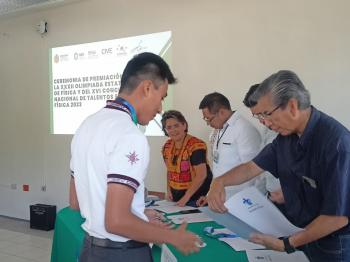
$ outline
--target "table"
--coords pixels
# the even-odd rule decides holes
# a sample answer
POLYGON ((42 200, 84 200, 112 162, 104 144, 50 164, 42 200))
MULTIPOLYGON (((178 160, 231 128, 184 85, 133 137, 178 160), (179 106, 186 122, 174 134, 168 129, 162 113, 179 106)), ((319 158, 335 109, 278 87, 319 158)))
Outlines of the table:
MULTIPOLYGON (((81 225, 84 221, 79 212, 71 209, 68 207, 59 211, 56 217, 56 221, 51 256, 51 262, 77 262, 84 236, 84 232, 81 227, 81 225)), ((191 231, 199 235, 207 245, 198 253, 187 256, 185 256, 180 253, 173 247, 169 245, 169 248, 179 261, 191 262, 194 261, 210 261, 214 260, 219 261, 224 261, 247 262, 248 260, 244 251, 238 252, 235 251, 226 244, 218 240, 207 237, 203 233, 203 228, 207 226, 220 227, 216 222, 205 222, 203 223, 196 223, 188 224, 187 228, 191 231)), ((153 244, 152 252, 155 262, 160 262, 161 248, 153 244)))
POLYGON ((80 254, 80 251, 85 234, 80 225, 85 221, 81 216, 79 211, 73 210, 68 207, 61 210, 57 213, 56 218, 54 234, 52 246, 51 257, 51 262, 77 262, 80 254))

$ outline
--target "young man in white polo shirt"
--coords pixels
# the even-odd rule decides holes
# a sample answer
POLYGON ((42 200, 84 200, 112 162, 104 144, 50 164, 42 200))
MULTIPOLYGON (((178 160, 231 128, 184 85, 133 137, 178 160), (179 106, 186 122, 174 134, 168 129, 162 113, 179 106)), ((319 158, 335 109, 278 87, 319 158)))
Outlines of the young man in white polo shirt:
POLYGON ((162 101, 167 94, 168 85, 177 82, 165 61, 159 56, 149 53, 143 53, 136 56, 128 62, 122 76, 119 95, 114 101, 107 101, 105 108, 90 116, 84 121, 77 131, 72 141, 71 150, 72 155, 70 167, 72 172, 70 194, 70 203, 73 208, 80 209, 81 214, 86 220, 82 226, 86 234, 80 258, 80 262, 115 261, 152 261, 151 251, 148 243, 169 243, 185 254, 198 251, 198 244, 199 240, 197 236, 185 230, 185 223, 175 231, 147 221, 155 217, 149 217, 145 214, 144 195, 144 179, 146 175, 150 157, 149 146, 146 138, 142 132, 137 128, 137 124, 144 125, 148 124, 162 108, 162 101))

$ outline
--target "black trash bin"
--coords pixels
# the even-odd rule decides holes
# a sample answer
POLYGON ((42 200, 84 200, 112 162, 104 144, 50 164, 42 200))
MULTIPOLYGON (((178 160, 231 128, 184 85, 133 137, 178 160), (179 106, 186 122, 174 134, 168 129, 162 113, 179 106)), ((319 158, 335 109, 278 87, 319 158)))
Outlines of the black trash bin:
POLYGON ((54 229, 55 222, 56 216, 56 206, 54 205, 38 204, 34 204, 36 205, 30 205, 30 228, 44 230, 48 231, 54 229))

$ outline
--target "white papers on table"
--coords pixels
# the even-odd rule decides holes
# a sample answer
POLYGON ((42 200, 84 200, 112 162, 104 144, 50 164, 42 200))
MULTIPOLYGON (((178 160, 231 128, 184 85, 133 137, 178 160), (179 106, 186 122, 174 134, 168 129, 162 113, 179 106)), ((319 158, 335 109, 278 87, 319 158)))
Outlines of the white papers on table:
POLYGON ((162 248, 161 257, 161 262, 177 262, 177 260, 175 256, 165 244, 162 244, 161 250, 162 248))
POLYGON ((282 262, 280 261, 287 262, 296 262, 294 261, 303 262, 309 262, 308 258, 307 258, 303 252, 299 251, 293 252, 295 253, 288 254, 284 252, 281 252, 269 250, 250 250, 246 252, 248 259, 249 262, 282 262))
POLYGON ((167 216, 168 219, 172 220, 173 223, 177 224, 181 224, 184 222, 191 223, 195 223, 212 221, 212 219, 202 213, 191 213, 189 214, 185 214, 177 215, 167 216))
POLYGON ((290 223, 278 209, 262 194, 254 187, 248 187, 234 195, 225 202, 226 207, 230 213, 246 223, 257 230, 265 234, 269 234, 278 237, 287 236, 292 235, 304 229, 299 228, 290 223))
POLYGON ((153 204, 152 206, 148 207, 148 208, 157 210, 158 211, 168 214, 172 213, 176 213, 182 211, 193 210, 198 208, 188 206, 180 207, 176 205, 176 202, 175 202, 164 200, 161 201, 158 201, 153 204))
POLYGON ((154 207, 155 210, 168 214, 172 213, 176 213, 182 211, 193 210, 197 208, 186 206, 182 207, 176 206, 164 206, 162 207, 154 207))
POLYGON ((172 206, 176 205, 176 202, 165 200, 159 200, 161 201, 157 201, 156 200, 155 205, 160 206, 172 206))
MULTIPOLYGON (((241 251, 257 249, 265 249, 265 247, 261 245, 253 243, 247 240, 240 237, 233 237, 235 238, 230 237, 227 237, 223 238, 219 238, 219 240, 224 242, 237 251, 241 251)), ((214 234, 224 233, 227 234, 235 234, 235 233, 226 228, 221 228, 223 229, 214 229, 213 235, 214 234)))

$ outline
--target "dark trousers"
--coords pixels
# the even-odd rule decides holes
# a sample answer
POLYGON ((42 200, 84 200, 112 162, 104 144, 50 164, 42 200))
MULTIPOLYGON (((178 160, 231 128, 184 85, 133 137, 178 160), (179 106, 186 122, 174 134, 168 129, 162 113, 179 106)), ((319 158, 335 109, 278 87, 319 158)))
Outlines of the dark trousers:
POLYGON ((307 256, 311 262, 350 262, 350 235, 331 235, 310 243, 302 247, 301 249, 307 256))
POLYGON ((121 261, 130 262, 136 261, 149 262, 153 262, 153 260, 150 246, 146 245, 139 247, 127 248, 123 248, 103 247, 94 245, 87 237, 84 240, 79 260, 79 262, 117 262, 121 261))

